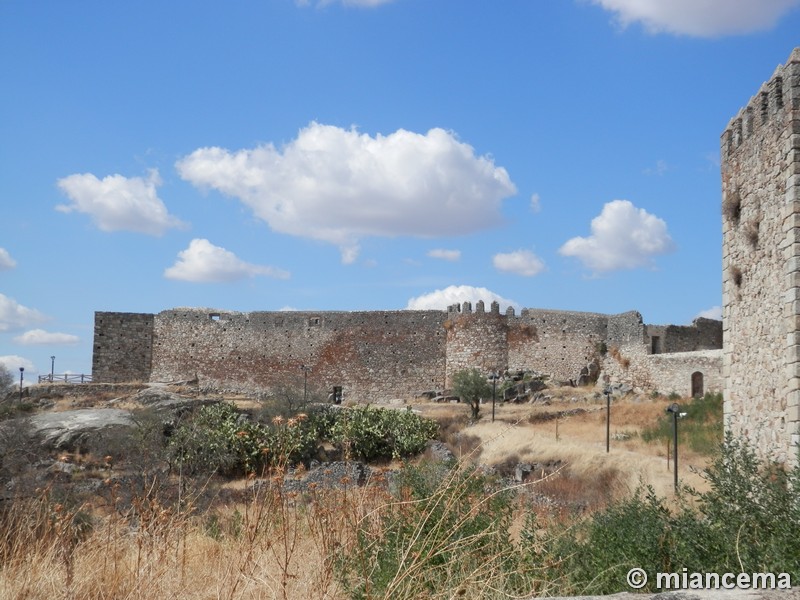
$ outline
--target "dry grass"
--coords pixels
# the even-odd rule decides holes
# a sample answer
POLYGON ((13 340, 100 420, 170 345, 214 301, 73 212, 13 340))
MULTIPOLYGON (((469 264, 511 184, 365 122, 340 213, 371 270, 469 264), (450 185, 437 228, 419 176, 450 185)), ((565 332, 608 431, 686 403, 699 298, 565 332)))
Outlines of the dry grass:
MULTIPOLYGON (((336 577, 335 560, 352 555, 357 527, 374 526, 374 539, 380 540, 380 516, 398 507, 382 485, 313 492, 301 496, 284 492, 279 485, 253 485, 253 481, 239 481, 225 487, 229 503, 199 509, 193 497, 159 496, 154 485, 123 504, 114 487, 101 494, 105 502, 68 507, 56 501, 47 490, 0 508, 0 599, 118 599, 144 600, 152 598, 211 599, 322 598, 336 600, 349 597, 336 577)), ((526 488, 532 497, 551 498, 550 516, 571 516, 578 510, 589 512, 645 483, 662 496, 671 496, 673 476, 667 465, 666 448, 644 443, 636 434, 662 416, 669 401, 663 398, 633 402, 618 401, 612 407, 612 433, 628 439, 612 439, 610 453, 605 453, 605 401, 582 389, 551 390, 551 406, 496 404, 496 421, 491 423, 491 405, 482 406, 483 419, 470 426, 468 405, 419 403, 414 407, 439 421, 450 445, 461 443, 462 458, 494 465, 522 462, 555 464, 554 470, 532 474, 533 482, 526 488)), ((681 449, 680 481, 700 488, 703 481, 690 470, 705 467, 705 458, 681 449)), ((514 526, 518 528, 531 505, 521 503, 514 526)))
POLYGON ((372 488, 334 491, 301 499, 276 487, 261 489, 251 486, 246 498, 234 506, 197 514, 188 502, 183 510, 160 502, 154 495, 138 497, 130 511, 121 512, 108 506, 95 510, 91 529, 83 528, 91 507, 83 506, 70 509, 52 501, 47 492, 28 502, 18 502, 2 515, 4 536, 0 541, 3 568, 0 572, 0 597, 7 599, 64 599, 124 598, 134 600, 158 598, 205 599, 344 598, 334 576, 334 559, 351 544, 355 523, 384 502, 385 496, 372 488))
MULTIPOLYGON (((468 428, 469 435, 477 437, 480 441, 479 462, 495 465, 507 462, 509 456, 516 457, 519 462, 541 463, 560 461, 566 465, 565 470, 573 480, 585 479, 586 501, 595 497, 591 482, 598 477, 606 478, 614 496, 623 495, 644 484, 652 486, 660 495, 670 496, 674 487, 670 451, 664 446, 644 443, 638 434, 662 416, 671 401, 665 398, 630 400, 615 400, 611 407, 610 452, 606 454, 606 416, 605 399, 595 399, 593 392, 577 388, 562 388, 551 391, 552 403, 548 406, 524 404, 496 404, 495 423, 491 423, 491 404, 482 405, 482 420, 468 428)), ((679 457, 679 478, 681 482, 700 489, 704 489, 705 481, 696 473, 707 465, 707 458, 681 447, 679 457)), ((468 412, 467 406, 455 405, 419 405, 425 415, 443 422, 456 421, 468 412)))

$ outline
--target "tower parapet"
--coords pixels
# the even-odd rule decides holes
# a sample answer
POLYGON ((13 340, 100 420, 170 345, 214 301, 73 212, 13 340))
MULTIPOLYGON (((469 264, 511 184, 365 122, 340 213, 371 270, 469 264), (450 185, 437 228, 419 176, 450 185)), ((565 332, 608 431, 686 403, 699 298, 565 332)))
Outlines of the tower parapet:
POLYGON ((487 374, 505 370, 508 364, 508 327, 506 315, 501 315, 497 303, 492 303, 492 309, 489 313, 484 310, 485 303, 480 299, 476 304, 476 311, 472 313, 470 302, 463 302, 461 313, 450 312, 448 316, 446 347, 446 386, 451 387, 453 375, 460 370, 475 368, 487 374))

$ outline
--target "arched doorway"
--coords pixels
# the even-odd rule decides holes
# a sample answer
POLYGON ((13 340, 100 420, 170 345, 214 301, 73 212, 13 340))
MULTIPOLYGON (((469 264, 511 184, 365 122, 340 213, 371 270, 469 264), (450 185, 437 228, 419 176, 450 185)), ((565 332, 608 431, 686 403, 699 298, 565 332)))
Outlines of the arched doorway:
POLYGON ((702 397, 704 394, 704 388, 703 373, 698 371, 692 374, 691 379, 691 393, 692 397, 702 397))

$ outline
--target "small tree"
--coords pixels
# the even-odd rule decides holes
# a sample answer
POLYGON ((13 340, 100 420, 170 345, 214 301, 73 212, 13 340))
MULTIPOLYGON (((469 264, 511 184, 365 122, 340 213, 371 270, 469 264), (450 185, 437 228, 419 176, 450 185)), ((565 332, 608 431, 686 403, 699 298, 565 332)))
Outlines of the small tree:
POLYGON ((4 365, 0 364, 0 399, 3 399, 10 391, 15 382, 14 378, 11 372, 4 365))
POLYGON ((455 373, 453 377, 453 393, 461 398, 460 399, 470 405, 473 420, 479 419, 480 403, 481 399, 491 396, 492 388, 485 376, 475 368, 466 370, 462 370, 455 373))

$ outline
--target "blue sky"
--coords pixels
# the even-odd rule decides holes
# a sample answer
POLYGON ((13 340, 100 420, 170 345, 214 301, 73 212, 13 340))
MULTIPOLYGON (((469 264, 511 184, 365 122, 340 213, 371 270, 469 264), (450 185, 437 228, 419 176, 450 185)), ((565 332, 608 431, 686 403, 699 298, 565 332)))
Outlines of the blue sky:
POLYGON ((94 311, 153 312, 184 306, 237 310, 384 310, 442 308, 456 300, 496 299, 515 306, 609 313, 639 310, 648 324, 689 323, 698 315, 718 315, 721 298, 719 137, 729 121, 800 43, 800 0, 275 0, 134 2, 0 0, 0 363, 30 379, 49 372, 54 355, 56 372, 90 373, 94 311))

